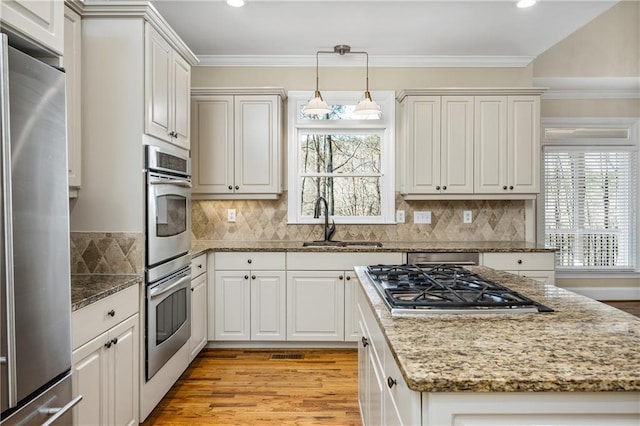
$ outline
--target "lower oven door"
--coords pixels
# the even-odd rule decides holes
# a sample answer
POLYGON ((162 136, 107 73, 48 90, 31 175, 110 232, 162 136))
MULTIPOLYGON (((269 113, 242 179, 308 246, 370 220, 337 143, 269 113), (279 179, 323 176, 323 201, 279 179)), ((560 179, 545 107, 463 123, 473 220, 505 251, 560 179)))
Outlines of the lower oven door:
POLYGON ((146 344, 147 348, 146 355, 146 379, 149 380, 190 338, 191 333, 190 320, 191 299, 190 294, 190 266, 189 266, 159 281, 147 285, 147 306, 146 311, 147 329, 146 344))
POLYGON ((151 266, 159 264, 188 252, 191 244, 191 225, 190 216, 191 194, 191 184, 189 178, 177 178, 149 172, 147 176, 147 265, 151 266))

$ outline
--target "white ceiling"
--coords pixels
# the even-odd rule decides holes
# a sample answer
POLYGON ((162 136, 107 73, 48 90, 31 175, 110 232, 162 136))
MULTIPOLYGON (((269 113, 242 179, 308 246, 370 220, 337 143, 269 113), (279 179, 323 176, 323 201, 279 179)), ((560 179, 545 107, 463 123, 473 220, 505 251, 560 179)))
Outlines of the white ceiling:
MULTIPOLYGON (((578 0, 541 0, 530 9, 517 9, 514 0, 484 1, 476 0, 412 1, 350 0, 247 0, 243 8, 228 7, 224 0, 156 0, 152 3, 201 61, 202 65, 233 65, 254 66, 315 64, 315 51, 332 49, 335 44, 348 44, 355 50, 369 52, 371 66, 525 66, 542 53, 613 6, 618 1, 578 0)), ((336 54, 333 65, 349 65, 349 55, 341 58, 336 54)), ((324 57, 321 64, 329 65, 324 57)))

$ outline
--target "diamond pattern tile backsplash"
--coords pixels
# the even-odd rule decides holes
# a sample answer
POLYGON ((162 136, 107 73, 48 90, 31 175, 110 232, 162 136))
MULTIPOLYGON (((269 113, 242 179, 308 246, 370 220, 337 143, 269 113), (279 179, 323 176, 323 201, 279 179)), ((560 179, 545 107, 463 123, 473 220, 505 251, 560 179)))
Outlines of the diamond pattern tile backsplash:
MULTIPOLYGON (((333 239, 338 240, 362 240, 418 242, 423 241, 525 241, 525 210, 524 201, 514 200, 406 201, 401 195, 396 194, 396 210, 405 210, 406 223, 386 225, 354 225, 338 224, 333 239), (431 211, 432 224, 413 224, 413 211, 431 211), (464 225, 462 218, 463 210, 471 210, 473 214, 473 223, 464 225)), ((192 201, 192 235, 195 240, 274 241, 290 240, 295 241, 322 239, 323 235, 322 225, 287 225, 287 199, 286 192, 278 200, 192 201), (236 209, 236 223, 227 222, 227 209, 236 209)))
POLYGON ((71 274, 144 274, 144 233, 104 233, 72 232, 70 236, 71 256, 71 274))

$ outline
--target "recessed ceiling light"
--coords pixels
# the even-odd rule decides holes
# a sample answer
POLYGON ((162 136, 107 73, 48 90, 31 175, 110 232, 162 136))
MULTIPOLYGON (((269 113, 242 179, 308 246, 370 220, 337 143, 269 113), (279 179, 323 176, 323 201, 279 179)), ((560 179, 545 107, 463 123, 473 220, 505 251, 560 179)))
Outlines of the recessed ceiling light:
POLYGON ((517 7, 522 8, 527 8, 532 6, 536 4, 536 0, 519 0, 517 4, 517 7))
POLYGON ((229 6, 236 7, 240 7, 244 6, 245 3, 244 0, 226 0, 226 2, 229 6))

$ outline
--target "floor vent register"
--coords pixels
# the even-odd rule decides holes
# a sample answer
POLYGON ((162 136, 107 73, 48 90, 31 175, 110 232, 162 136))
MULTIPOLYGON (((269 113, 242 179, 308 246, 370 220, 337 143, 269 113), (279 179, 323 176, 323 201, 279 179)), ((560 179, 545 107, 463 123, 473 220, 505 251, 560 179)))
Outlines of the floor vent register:
POLYGON ((272 360, 297 360, 304 359, 304 354, 294 353, 290 354, 271 354, 269 359, 272 360))

